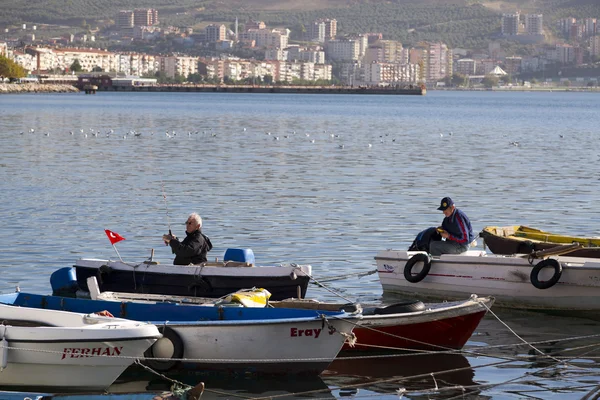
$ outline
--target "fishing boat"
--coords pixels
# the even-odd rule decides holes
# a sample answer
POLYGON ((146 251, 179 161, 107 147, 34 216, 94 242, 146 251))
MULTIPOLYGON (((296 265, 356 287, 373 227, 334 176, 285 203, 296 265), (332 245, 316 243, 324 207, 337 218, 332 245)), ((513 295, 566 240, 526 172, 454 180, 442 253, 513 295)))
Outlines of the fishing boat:
POLYGON ((597 317, 600 310, 600 259, 584 258, 555 255, 548 257, 542 252, 509 256, 490 254, 483 251, 470 250, 460 254, 445 254, 438 257, 431 257, 428 253, 419 251, 384 250, 376 254, 377 270, 384 292, 433 298, 459 298, 469 293, 477 293, 494 296, 497 305, 521 309, 537 310, 583 316, 597 317))
POLYGON ((106 310, 116 316, 139 321, 150 321, 158 326, 163 336, 145 354, 147 365, 156 370, 165 371, 182 367, 208 371, 239 373, 294 374, 320 374, 336 356, 346 340, 353 341, 352 330, 360 318, 360 313, 352 314, 340 311, 305 310, 281 308, 257 308, 234 305, 203 306, 155 302, 119 302, 20 293, 0 296, 0 302, 25 307, 84 312, 101 309, 106 310))
POLYGON ((521 225, 515 226, 487 226, 481 231, 479 235, 483 240, 486 247, 493 253, 506 255, 517 254, 530 253, 534 251, 546 250, 551 248, 556 249, 565 248, 574 243, 579 243, 583 247, 574 249, 567 255, 574 257, 600 258, 600 237, 584 237, 561 235, 540 230, 521 225))
POLYGON ((487 311, 492 306, 494 299, 490 297, 479 297, 472 295, 466 300, 436 303, 424 303, 420 301, 410 301, 386 305, 371 305, 365 306, 360 304, 323 302, 310 299, 287 299, 280 301, 271 301, 263 289, 242 290, 218 300, 203 298, 189 298, 173 296, 135 294, 111 292, 100 292, 95 277, 89 277, 88 282, 91 298, 112 301, 163 302, 183 304, 212 305, 225 302, 240 304, 247 307, 293 308, 332 311, 361 312, 362 316, 353 331, 357 341, 351 346, 346 342, 342 350, 350 352, 361 352, 385 350, 424 350, 435 351, 462 348, 470 337, 487 311))
MULTIPOLYGON (((424 303, 418 300, 392 304, 385 306, 360 306, 362 316, 353 332, 356 337, 356 343, 352 346, 345 344, 343 348, 344 352, 369 352, 387 350, 395 350, 410 351, 419 350, 438 351, 452 349, 461 349, 471 336, 488 310, 493 304, 495 300, 491 297, 480 297, 473 295, 466 300, 435 303, 424 303)), ((269 302, 276 307, 307 307, 307 302, 303 300, 286 300, 278 302, 269 302)), ((316 302, 311 306, 320 309, 329 309, 332 305, 327 303, 316 302)), ((348 305, 334 304, 334 308, 349 310, 348 305)))
POLYGON ((93 313, 104 309, 95 307, 90 309, 87 314, 15 306, 11 300, 21 297, 20 293, 2 295, 5 303, 0 305, 0 319, 4 322, 0 326, 0 387, 5 388, 23 387, 47 390, 60 388, 67 391, 82 390, 103 390, 110 386, 120 375, 126 369, 161 337, 157 327, 151 324, 107 317, 93 313))
POLYGON ((273 266, 255 266, 254 261, 254 254, 251 249, 228 249, 222 261, 215 261, 194 265, 183 265, 161 264, 151 258, 143 262, 135 263, 97 259, 79 259, 72 268, 62 268, 54 273, 51 282, 54 295, 73 296, 78 290, 89 292, 86 279, 91 276, 97 277, 100 289, 106 291, 172 295, 216 298, 221 297, 240 289, 258 287, 267 289, 272 294, 272 299, 277 300, 293 297, 305 297, 312 270, 311 266, 294 264, 273 266))

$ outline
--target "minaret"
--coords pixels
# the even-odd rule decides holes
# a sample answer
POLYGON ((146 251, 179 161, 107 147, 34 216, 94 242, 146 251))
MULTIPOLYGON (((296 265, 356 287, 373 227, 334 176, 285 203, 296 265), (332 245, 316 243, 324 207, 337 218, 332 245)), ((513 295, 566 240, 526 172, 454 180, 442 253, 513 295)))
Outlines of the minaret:
POLYGON ((238 19, 236 16, 235 23, 235 39, 237 43, 238 40, 238 19))

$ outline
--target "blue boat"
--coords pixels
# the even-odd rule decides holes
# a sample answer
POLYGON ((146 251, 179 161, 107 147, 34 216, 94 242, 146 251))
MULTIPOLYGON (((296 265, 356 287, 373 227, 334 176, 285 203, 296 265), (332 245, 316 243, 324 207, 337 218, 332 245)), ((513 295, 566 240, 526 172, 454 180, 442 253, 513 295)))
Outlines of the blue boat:
POLYGON ((244 372, 275 374, 319 374, 332 362, 346 341, 354 339, 352 331, 361 317, 360 313, 350 314, 343 311, 331 311, 283 308, 260 308, 225 305, 191 305, 155 302, 106 301, 33 294, 19 292, 0 295, 0 302, 23 307, 51 309, 87 313, 107 311, 116 317, 155 323, 163 335, 145 354, 145 363, 153 369, 164 371, 183 367, 203 370, 235 373, 244 372))

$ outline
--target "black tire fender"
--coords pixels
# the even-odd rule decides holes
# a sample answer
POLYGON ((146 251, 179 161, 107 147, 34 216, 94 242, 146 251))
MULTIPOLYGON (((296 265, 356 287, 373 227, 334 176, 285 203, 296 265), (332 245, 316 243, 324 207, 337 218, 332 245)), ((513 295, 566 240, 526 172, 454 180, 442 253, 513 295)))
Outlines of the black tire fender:
POLYGON ((431 258, 428 254, 424 253, 417 253, 410 258, 407 262, 404 269, 404 276, 407 281, 413 283, 419 282, 425 278, 429 272, 431 267, 431 258), (413 267, 419 262, 425 263, 422 269, 418 274, 414 275, 413 276, 412 271, 413 267))
POLYGON ((179 359, 183 358, 184 350, 183 342, 178 334, 171 328, 167 326, 160 326, 158 328, 163 337, 155 342, 153 345, 144 352, 145 359, 144 363, 153 369, 162 372, 168 371, 178 366, 180 362, 179 359), (163 341, 169 341, 173 348, 172 354, 170 356, 171 360, 156 360, 153 358, 168 358, 163 355, 159 355, 155 354, 156 349, 155 346, 161 346, 167 343, 163 341))
POLYGON ((562 264, 557 260, 548 258, 541 261, 534 266, 531 272, 530 279, 533 286, 539 289, 546 289, 551 287, 556 284, 559 280, 561 276, 562 272, 562 264), (546 267, 550 267, 554 268, 554 274, 551 279, 544 282, 539 281, 539 274, 541 270, 546 267))
POLYGON ((392 304, 387 306, 375 308, 373 311, 373 315, 387 315, 394 314, 415 312, 425 310, 425 306, 423 302, 418 300, 404 302, 392 304))

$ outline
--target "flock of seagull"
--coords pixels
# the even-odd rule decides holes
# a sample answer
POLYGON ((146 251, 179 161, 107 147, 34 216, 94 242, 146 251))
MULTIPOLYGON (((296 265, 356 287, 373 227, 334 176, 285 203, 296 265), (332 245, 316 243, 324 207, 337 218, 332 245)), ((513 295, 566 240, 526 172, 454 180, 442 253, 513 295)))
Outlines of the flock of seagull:
MULTIPOLYGON (((114 129, 108 129, 103 133, 99 130, 91 128, 88 131, 82 128, 77 131, 70 130, 69 135, 78 135, 84 138, 103 136, 108 138, 115 137, 126 139, 130 137, 138 138, 144 135, 155 136, 154 131, 144 134, 135 130, 129 130, 122 134, 115 133, 114 129)), ((164 134, 166 139, 172 139, 178 137, 191 137, 201 134, 205 136, 218 137, 217 133, 212 130, 212 127, 205 130, 199 130, 183 132, 178 132, 174 130, 165 130, 164 134)), ((295 136, 304 136, 309 143, 317 143, 315 137, 322 139, 317 132, 315 135, 310 133, 298 134, 295 130, 288 134, 279 135, 273 134, 269 131, 263 131, 266 136, 272 137, 272 140, 277 141, 284 139, 289 139, 295 136)), ((323 134, 327 134, 329 141, 339 141, 343 137, 339 134, 335 134, 323 129, 323 134)), ((379 135, 379 143, 384 143, 388 140, 389 132, 384 135, 379 135)), ((449 137, 453 137, 453 131, 445 133, 439 133, 440 138, 449 137)), ((508 145, 517 147, 521 145, 518 141, 510 141, 508 145)), ((26 133, 33 134, 36 132, 36 128, 30 128, 26 133)), ((338 148, 343 149, 346 147, 344 143, 338 143, 338 148)), ((47 137, 52 134, 47 130, 43 135, 47 137)), ((369 148, 373 147, 372 142, 365 145, 369 148)), ((19 135, 24 135, 27 131, 21 131, 19 135)), ((246 132, 248 128, 242 128, 242 132, 246 132)), ((396 142, 396 138, 392 138, 391 143, 396 142)), ((558 136, 564 138, 563 133, 558 136)))

